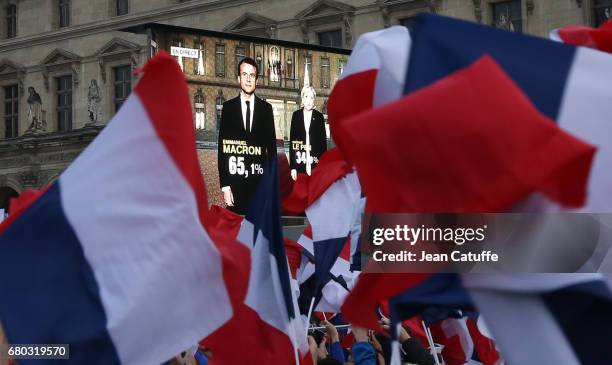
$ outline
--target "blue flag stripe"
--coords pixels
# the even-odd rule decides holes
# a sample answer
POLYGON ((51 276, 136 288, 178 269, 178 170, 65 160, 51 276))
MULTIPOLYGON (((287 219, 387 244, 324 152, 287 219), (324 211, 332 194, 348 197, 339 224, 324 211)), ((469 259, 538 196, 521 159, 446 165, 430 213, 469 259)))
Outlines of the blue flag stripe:
POLYGON ((261 233, 268 239, 270 254, 274 256, 276 261, 283 296, 287 310, 290 319, 295 318, 295 312, 293 306, 289 269, 284 244, 281 221, 280 200, 280 194, 277 169, 277 159, 274 157, 268 161, 264 174, 259 182, 256 192, 251 201, 245 218, 253 224, 254 228, 254 244, 256 241, 257 235, 261 233))
MULTIPOLYGON (((0 280, 0 292, 4 294, 0 304, 0 318, 10 343, 66 343, 70 345, 70 360, 62 360, 67 363, 118 364, 119 360, 114 346, 106 328, 106 317, 99 294, 99 289, 92 270, 85 256, 79 241, 61 209, 60 182, 54 185, 12 224, 0 238, 0 268, 6 273, 12 273, 11 280, 0 280)), ((24 364, 48 363, 44 361, 19 360, 24 364)))
POLYGON ((403 293, 391 298, 389 302, 391 314, 391 319, 394 324, 410 318, 431 308, 451 310, 458 309, 472 311, 474 310, 474 306, 468 293, 463 286, 460 278, 458 274, 453 274, 441 273, 433 275, 418 285, 407 290, 403 293))
POLYGON ((558 117, 566 82, 577 48, 548 40, 495 29, 490 27, 450 18, 420 13, 415 24, 413 41, 404 90, 406 94, 427 86, 453 72, 468 66, 485 54, 492 56, 495 60, 521 88, 541 112, 554 120, 558 117))
POLYGON ((612 349, 609 332, 612 321, 612 294, 604 282, 589 282, 568 287, 549 293, 543 294, 544 301, 569 341, 576 355, 582 364, 599 364, 608 363, 612 357, 612 349))
POLYGON ((338 258, 348 238, 348 233, 346 237, 336 238, 313 242, 315 265, 315 276, 318 284, 321 289, 330 280, 330 276, 328 274, 338 258))

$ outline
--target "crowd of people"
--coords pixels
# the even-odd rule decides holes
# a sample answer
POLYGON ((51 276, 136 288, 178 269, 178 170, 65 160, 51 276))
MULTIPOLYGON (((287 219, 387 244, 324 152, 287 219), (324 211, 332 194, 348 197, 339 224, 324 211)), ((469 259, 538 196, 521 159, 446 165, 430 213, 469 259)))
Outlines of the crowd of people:
MULTIPOLYGON (((388 318, 383 318, 380 323, 384 331, 380 333, 357 326, 350 326, 350 330, 342 328, 339 330, 336 326, 327 320, 317 321, 309 331, 308 339, 310 354, 315 365, 389 365, 391 361, 391 347, 390 324, 388 318)), ((435 364, 434 358, 418 339, 410 335, 410 328, 401 326, 398 337, 402 364, 421 365, 431 365, 435 364)), ((200 345, 178 355, 164 365, 207 365, 214 356, 214 352, 200 345)))

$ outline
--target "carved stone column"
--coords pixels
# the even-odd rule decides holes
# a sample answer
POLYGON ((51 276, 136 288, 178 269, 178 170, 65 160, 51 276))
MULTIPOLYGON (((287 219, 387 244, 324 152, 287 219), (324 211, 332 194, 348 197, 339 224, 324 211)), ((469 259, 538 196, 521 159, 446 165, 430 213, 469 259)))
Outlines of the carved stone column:
POLYGON ((536 0, 526 0, 526 5, 527 15, 532 15, 535 7, 535 3, 533 2, 536 0))
POLYGON ((303 43, 309 44, 310 43, 309 36, 309 30, 306 21, 301 21, 300 24, 299 24, 303 39, 303 43))
POLYGON ((352 32, 352 23, 353 17, 350 15, 346 14, 343 16, 344 34, 344 35, 346 43, 346 47, 349 48, 352 46, 353 35, 352 32))

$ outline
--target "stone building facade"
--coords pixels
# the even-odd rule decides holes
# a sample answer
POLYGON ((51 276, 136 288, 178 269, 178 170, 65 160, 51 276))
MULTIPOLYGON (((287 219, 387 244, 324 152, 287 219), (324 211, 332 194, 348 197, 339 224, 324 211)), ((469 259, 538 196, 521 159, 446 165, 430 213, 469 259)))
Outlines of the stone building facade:
POLYGON ((204 113, 203 128, 198 133, 202 149, 211 148, 216 129, 217 100, 221 96, 227 100, 237 94, 233 81, 237 49, 256 58, 260 50, 265 73, 259 89, 261 95, 275 103, 279 137, 286 135, 287 116, 297 107, 299 89, 303 83, 304 61, 310 52, 312 59, 310 82, 318 89, 317 107, 324 108, 326 98, 346 59, 345 49, 350 49, 362 33, 398 24, 410 27, 413 17, 420 12, 427 11, 544 37, 553 29, 570 24, 596 25, 609 18, 612 11, 612 0, 0 0, 0 209, 6 208, 9 196, 15 196, 30 187, 39 188, 53 181, 111 118, 138 80, 132 71, 142 66, 151 55, 152 35, 132 30, 153 23, 207 30, 245 36, 239 37, 210 33, 178 32, 178 28, 159 35, 156 47, 194 47, 196 41, 202 42, 206 59, 203 75, 196 75, 194 59, 183 58, 185 71, 194 102, 194 126, 196 119, 196 96, 201 88, 204 113), (293 57, 292 76, 275 81, 270 78, 267 59, 278 56, 273 47, 278 47, 279 75, 287 75, 289 56, 293 57), (224 45, 225 75, 217 78, 214 59, 224 45), (329 57, 329 87, 321 87, 321 61, 329 57))

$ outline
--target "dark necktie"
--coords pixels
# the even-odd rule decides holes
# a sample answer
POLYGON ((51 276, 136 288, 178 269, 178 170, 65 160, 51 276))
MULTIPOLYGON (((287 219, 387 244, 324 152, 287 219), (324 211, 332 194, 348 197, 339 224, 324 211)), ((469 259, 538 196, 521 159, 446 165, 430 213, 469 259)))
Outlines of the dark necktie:
POLYGON ((249 133, 250 133, 251 126, 250 125, 251 114, 250 105, 250 101, 245 101, 246 103, 246 132, 249 133))

